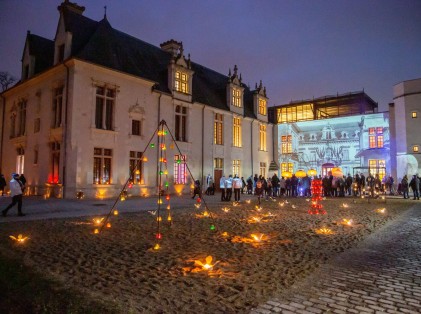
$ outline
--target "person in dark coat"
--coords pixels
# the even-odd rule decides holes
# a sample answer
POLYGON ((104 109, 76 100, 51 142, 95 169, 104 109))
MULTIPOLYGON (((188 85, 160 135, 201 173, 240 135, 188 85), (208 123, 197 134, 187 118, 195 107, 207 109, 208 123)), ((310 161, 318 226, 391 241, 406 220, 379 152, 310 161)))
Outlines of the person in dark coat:
POLYGON ((2 197, 4 194, 4 190, 7 184, 5 178, 3 174, 0 174, 0 190, 2 197))
POLYGON ((409 185, 411 188, 413 192, 413 200, 419 200, 419 193, 420 181, 417 175, 413 175, 413 177, 410 182, 409 185))
POLYGON ((407 175, 404 175, 403 179, 401 181, 401 190, 403 194, 404 199, 409 199, 409 195, 408 191, 409 189, 409 185, 407 175))

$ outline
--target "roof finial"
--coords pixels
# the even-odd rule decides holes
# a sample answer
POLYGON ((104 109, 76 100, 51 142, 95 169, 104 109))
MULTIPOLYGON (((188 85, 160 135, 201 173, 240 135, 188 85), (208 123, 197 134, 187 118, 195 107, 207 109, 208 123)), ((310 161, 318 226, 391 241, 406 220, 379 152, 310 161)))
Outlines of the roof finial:
POLYGON ((107 17, 107 6, 104 6, 104 19, 108 18, 107 17))

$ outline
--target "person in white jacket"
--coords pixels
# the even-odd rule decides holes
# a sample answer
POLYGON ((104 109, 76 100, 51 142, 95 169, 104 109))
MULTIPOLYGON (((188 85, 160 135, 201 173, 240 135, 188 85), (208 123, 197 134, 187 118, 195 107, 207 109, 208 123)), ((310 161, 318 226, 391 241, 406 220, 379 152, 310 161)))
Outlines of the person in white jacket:
POLYGON ((23 185, 19 180, 19 175, 15 173, 12 174, 12 179, 9 183, 10 190, 12 198, 12 203, 7 206, 2 212, 2 216, 3 214, 4 218, 7 214, 8 210, 16 204, 18 204, 18 216, 24 216, 26 215, 22 213, 22 195, 23 185))

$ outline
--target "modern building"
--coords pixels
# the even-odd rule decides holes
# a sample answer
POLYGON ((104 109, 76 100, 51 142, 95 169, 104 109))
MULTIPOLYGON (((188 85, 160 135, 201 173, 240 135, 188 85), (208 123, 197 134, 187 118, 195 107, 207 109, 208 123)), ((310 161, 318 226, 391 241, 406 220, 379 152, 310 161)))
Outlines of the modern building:
POLYGON ((174 137, 175 143, 168 143, 168 147, 180 147, 181 154, 176 149, 168 150, 167 161, 170 181, 190 185, 190 177, 185 175, 188 166, 195 178, 203 180, 210 173, 216 180, 223 175, 235 174, 247 177, 255 173, 268 175, 270 165, 278 159, 276 145, 277 127, 268 121, 268 98, 261 80, 252 91, 243 81, 236 65, 226 76, 193 62, 189 55, 185 56, 183 44, 174 40, 165 41, 159 48, 112 28, 106 16, 100 21, 95 21, 83 15, 84 7, 66 0, 58 7, 60 15, 54 39, 50 40, 28 32, 22 58, 22 76, 18 83, 1 94, 3 104, 0 171, 7 174, 12 172, 25 173, 29 193, 42 194, 52 189, 60 196, 72 199, 79 190, 89 197, 112 197, 117 195, 130 175, 133 183, 132 195, 147 195, 157 192, 159 151, 146 145, 163 119, 174 137))
POLYGON ((282 105, 269 108, 270 117, 273 121, 278 123, 279 160, 281 172, 288 171, 293 173, 299 170, 305 170, 316 169, 318 174, 325 175, 334 167, 341 167, 344 174, 369 173, 378 174, 382 177, 391 173, 390 155, 389 117, 388 112, 381 113, 377 112, 378 105, 364 92, 356 92, 333 96, 324 96, 316 99, 297 101, 282 105))
POLYGON ((421 174, 421 78, 402 82, 395 85, 393 89, 394 102, 389 104, 390 120, 391 138, 393 139, 391 149, 393 175, 400 180, 406 174, 410 176, 417 174, 421 174))

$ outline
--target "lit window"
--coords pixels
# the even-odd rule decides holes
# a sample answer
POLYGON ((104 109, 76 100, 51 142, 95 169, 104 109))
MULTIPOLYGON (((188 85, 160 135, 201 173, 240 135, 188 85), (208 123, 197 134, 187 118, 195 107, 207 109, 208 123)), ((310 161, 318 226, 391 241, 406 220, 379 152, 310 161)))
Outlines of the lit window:
POLYGON ((223 169, 224 165, 224 159, 222 158, 214 158, 214 168, 217 169, 223 169))
POLYGON ((130 180, 132 183, 139 184, 143 184, 143 156, 142 152, 130 151, 129 168, 129 172, 130 180))
POLYGON ((266 105, 266 100, 263 99, 259 99, 259 105, 258 109, 259 107, 258 113, 261 115, 266 115, 267 106, 266 105))
POLYGON ((111 184, 111 175, 112 153, 112 149, 98 148, 94 148, 94 156, 93 179, 93 184, 111 184))
POLYGON ((416 111, 412 111, 411 116, 412 114, 412 118, 417 118, 417 112, 416 111))
POLYGON ((187 107, 177 105, 175 111, 175 139, 178 141, 186 142, 187 140, 187 107))
POLYGON ((241 93, 240 89, 238 89, 234 88, 233 91, 233 105, 237 107, 242 107, 241 98, 241 93))
POLYGON ((369 173, 373 175, 374 177, 377 173, 378 174, 381 181, 386 174, 386 165, 385 160, 375 160, 369 159, 371 160, 368 160, 369 169, 369 173))
POLYGON ((140 136, 141 134, 141 121, 139 120, 132 120, 132 135, 136 135, 140 136))
POLYGON ((17 147, 17 152, 16 169, 16 173, 20 173, 18 174, 24 173, 24 171, 25 151, 23 147, 19 147, 18 149, 17 147))
POLYGON ((281 173, 284 172, 288 171, 289 172, 293 173, 293 163, 285 162, 283 163, 281 163, 281 173))
POLYGON ((292 136, 290 135, 286 136, 282 136, 281 139, 281 148, 282 154, 292 153, 292 136))
POLYGON ((177 184, 185 184, 186 182, 187 177, 186 166, 186 156, 184 155, 174 155, 174 183, 177 184))
POLYGON ((233 164, 232 171, 233 169, 233 174, 238 176, 239 178, 240 176, 240 160, 233 160, 233 164))
POLYGON ((383 127, 379 127, 375 128, 369 128, 369 148, 383 148, 384 146, 384 140, 383 131, 383 127))
POLYGON ((260 172, 259 174, 263 177, 265 178, 266 176, 266 163, 264 162, 260 162, 260 172))
POLYGON ((262 151, 266 151, 266 125, 262 124, 260 124, 259 127, 259 149, 262 151))
POLYGON ((414 152, 418 153, 419 151, 419 146, 418 145, 414 145, 413 148, 413 152, 414 152))
POLYGON ((61 126, 62 122, 62 112, 63 92, 64 87, 60 87, 55 89, 54 90, 53 100, 52 109, 52 119, 51 123, 52 123, 51 127, 53 128, 57 128, 61 126))
POLYGON ((175 89, 178 93, 179 92, 187 94, 189 93, 188 84, 188 75, 185 73, 180 71, 176 71, 175 74, 175 89))
POLYGON ((223 114, 221 114, 215 113, 214 122, 214 144, 221 145, 223 145, 223 114))
POLYGON ((233 118, 233 146, 237 147, 241 147, 242 146, 241 129, 241 119, 239 118, 233 118))
POLYGON ((114 89, 103 87, 96 87, 96 105, 95 120, 95 124, 96 128, 100 129, 111 130, 113 129, 114 109, 115 101, 115 97, 116 93, 114 89))

